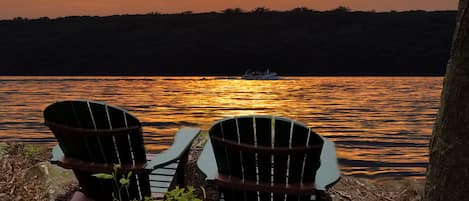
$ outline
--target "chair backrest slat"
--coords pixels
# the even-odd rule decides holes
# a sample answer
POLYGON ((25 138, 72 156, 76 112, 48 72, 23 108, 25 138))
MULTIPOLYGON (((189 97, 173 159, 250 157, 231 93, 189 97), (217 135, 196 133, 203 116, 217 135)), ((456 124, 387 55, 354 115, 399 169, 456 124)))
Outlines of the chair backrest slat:
MULTIPOLYGON (((242 144, 255 145, 255 131, 253 125, 253 118, 245 117, 241 118, 237 118, 238 130, 239 136, 240 138, 238 144, 242 144)), ((242 163, 243 179, 250 180, 256 180, 257 176, 256 163, 256 155, 251 153, 248 153, 240 151, 240 153, 242 157, 242 163)))
MULTIPOLYGON (((121 163, 121 161, 119 152, 118 147, 116 142, 116 138, 117 137, 113 136, 112 137, 114 148, 114 152, 115 150, 117 160, 120 165, 121 163)), ((105 104, 105 109, 107 120, 108 121, 109 129, 113 130, 113 122, 112 124, 111 119, 108 106, 106 105, 105 104)), ((127 150, 129 150, 128 148, 127 150)))
MULTIPOLYGON (((226 158, 229 159, 230 167, 229 165, 230 171, 230 175, 232 175, 236 177, 241 178, 243 177, 242 172, 242 159, 239 151, 230 149, 226 149, 225 152, 226 158)), ((223 128, 222 133, 225 139, 232 141, 238 142, 238 136, 237 129, 238 131, 236 120, 232 120, 234 121, 228 121, 221 124, 222 130, 223 128)))

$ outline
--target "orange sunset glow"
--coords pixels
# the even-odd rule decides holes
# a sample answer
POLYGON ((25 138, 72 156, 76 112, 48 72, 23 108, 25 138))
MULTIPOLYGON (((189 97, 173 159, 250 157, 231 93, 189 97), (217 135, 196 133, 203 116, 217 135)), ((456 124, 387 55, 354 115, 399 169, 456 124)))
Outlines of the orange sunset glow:
POLYGON ((249 1, 231 0, 226 0, 222 1, 216 0, 180 0, 176 1, 162 0, 76 0, 72 1, 56 0, 0 0, 0 19, 10 19, 16 17, 36 18, 45 16, 50 17, 54 17, 78 15, 96 15, 101 16, 119 14, 142 14, 151 12, 170 13, 176 13, 186 11, 201 12, 216 11, 220 11, 227 8, 241 8, 245 10, 251 10, 257 7, 266 7, 275 10, 288 10, 297 7, 306 7, 317 10, 327 10, 335 8, 339 6, 346 6, 354 10, 374 10, 378 11, 401 10, 453 10, 457 9, 457 0, 341 0, 291 0, 287 1, 283 0, 253 0, 249 1))

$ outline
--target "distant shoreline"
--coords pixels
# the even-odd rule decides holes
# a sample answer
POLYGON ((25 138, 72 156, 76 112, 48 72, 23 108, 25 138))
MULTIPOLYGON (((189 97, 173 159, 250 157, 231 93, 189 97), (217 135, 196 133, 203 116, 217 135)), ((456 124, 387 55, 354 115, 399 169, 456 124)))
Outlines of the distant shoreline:
MULTIPOLYGON (((218 75, 208 74, 189 74, 185 75, 177 74, 179 75, 173 74, 164 74, 166 75, 158 74, 144 74, 146 75, 138 74, 41 74, 32 75, 30 74, 0 74, 1 77, 59 77, 63 76, 64 77, 120 77, 144 77, 148 76, 155 77, 205 77, 203 76, 210 77, 239 77, 243 74, 233 75, 228 75, 222 74, 218 75)), ((278 75, 281 77, 444 77, 444 74, 440 75, 428 74, 392 74, 388 75, 380 74, 367 74, 347 75, 343 74, 331 75, 322 75, 318 74, 304 75, 290 75, 278 75)))
POLYGON ((339 8, 329 11, 317 11, 299 8, 289 11, 281 12, 262 9, 249 12, 228 9, 221 13, 214 12, 197 14, 189 13, 172 14, 120 15, 103 17, 75 16, 51 19, 47 18, 34 19, 16 18, 12 20, 0 20, 0 38, 2 42, 0 46, 0 75, 130 75, 134 76, 157 75, 185 76, 190 75, 240 75, 248 69, 255 70, 269 68, 280 75, 335 76, 361 75, 374 76, 443 76, 447 65, 456 18, 457 11, 429 11, 375 12, 351 11, 346 8, 339 8))
POLYGON ((369 10, 360 10, 352 9, 348 7, 344 6, 339 6, 336 8, 328 10, 318 10, 306 7, 300 7, 295 8, 283 10, 275 10, 264 7, 258 7, 252 10, 247 10, 239 8, 227 8, 223 10, 219 11, 214 11, 196 12, 188 10, 188 11, 177 12, 167 13, 160 12, 136 13, 124 13, 120 14, 100 15, 76 15, 58 16, 54 17, 46 16, 30 17, 18 16, 10 18, 0 18, 0 22, 4 21, 23 20, 53 20, 66 18, 81 17, 96 17, 101 18, 121 16, 132 16, 155 15, 173 16, 182 15, 196 15, 219 14, 242 14, 270 12, 271 13, 299 12, 308 12, 321 13, 343 11, 347 12, 370 13, 397 13, 420 12, 457 12, 457 9, 446 9, 424 10, 415 9, 399 10, 385 10, 381 11, 369 10))

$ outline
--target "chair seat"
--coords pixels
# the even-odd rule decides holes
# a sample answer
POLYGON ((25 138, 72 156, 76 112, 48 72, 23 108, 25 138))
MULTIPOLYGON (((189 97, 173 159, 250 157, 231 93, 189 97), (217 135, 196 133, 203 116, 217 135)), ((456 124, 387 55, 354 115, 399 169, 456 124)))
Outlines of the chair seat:
POLYGON ((168 192, 169 188, 170 188, 176 174, 178 166, 179 166, 179 161, 172 163, 157 169, 153 170, 149 176, 150 180, 150 185, 152 196, 152 197, 157 198, 163 198, 164 194, 164 193, 168 192))

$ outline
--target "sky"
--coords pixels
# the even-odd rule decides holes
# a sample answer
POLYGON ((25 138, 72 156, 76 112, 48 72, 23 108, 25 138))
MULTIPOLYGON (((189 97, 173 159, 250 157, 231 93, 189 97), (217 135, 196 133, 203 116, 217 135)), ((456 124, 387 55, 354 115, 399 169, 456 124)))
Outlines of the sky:
POLYGON ((11 19, 15 17, 37 18, 46 16, 51 18, 75 15, 95 15, 102 16, 120 14, 143 14, 152 12, 167 13, 177 13, 185 11, 201 12, 220 11, 229 8, 241 8, 248 11, 258 7, 265 7, 274 10, 288 10, 297 7, 306 7, 317 10, 329 10, 341 6, 346 6, 354 10, 365 10, 386 11, 395 10, 399 11, 406 10, 457 10, 458 0, 0 0, 0 19, 11 19))

